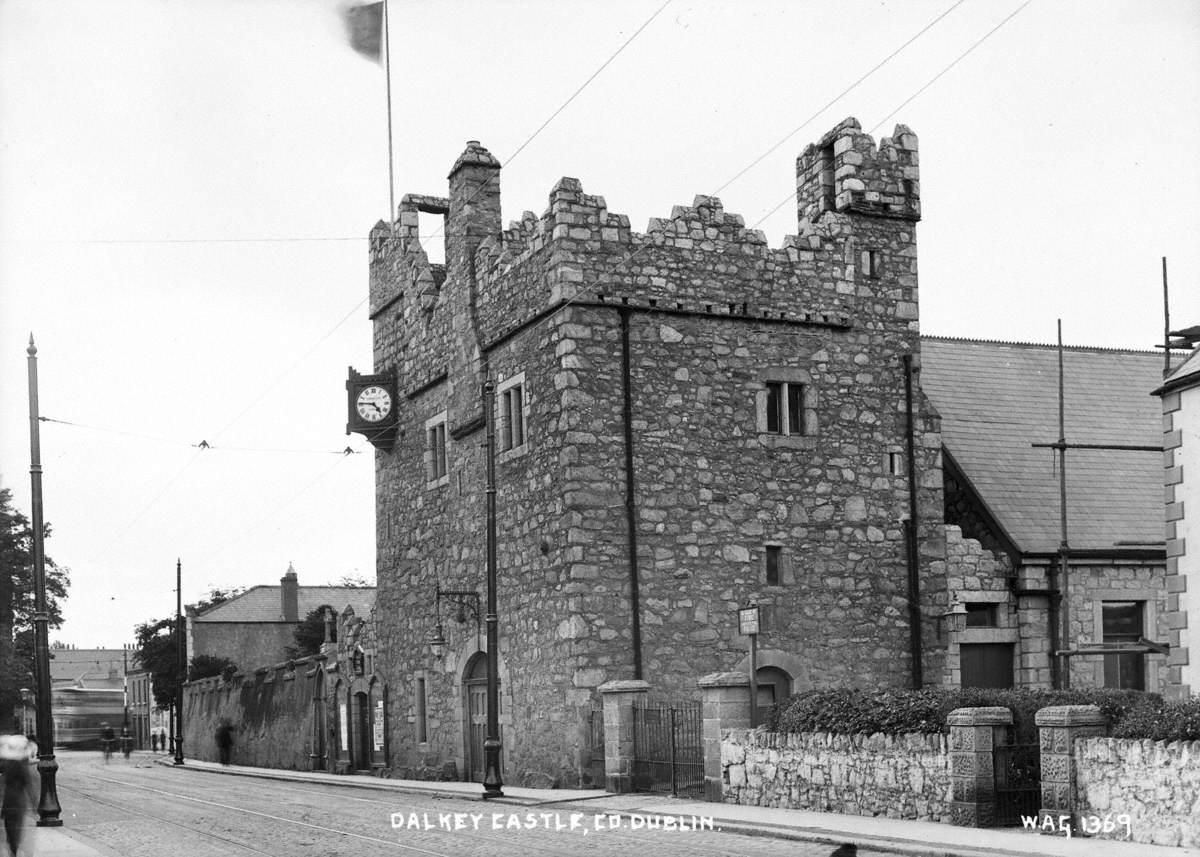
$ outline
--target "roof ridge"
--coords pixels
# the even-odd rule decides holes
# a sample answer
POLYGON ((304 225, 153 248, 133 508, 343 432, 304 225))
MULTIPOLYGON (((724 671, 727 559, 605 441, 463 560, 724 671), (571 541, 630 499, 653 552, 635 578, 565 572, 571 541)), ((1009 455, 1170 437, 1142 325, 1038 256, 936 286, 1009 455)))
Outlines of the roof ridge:
MULTIPOLYGON (((1042 343, 1012 340, 978 339, 973 338, 924 334, 920 334, 921 340, 934 340, 950 342, 1012 346, 1024 348, 1057 348, 1057 343, 1042 343)), ((1064 350, 1148 355, 1162 357, 1159 353, 1153 350, 1099 346, 1077 345, 1063 345, 1064 350)))

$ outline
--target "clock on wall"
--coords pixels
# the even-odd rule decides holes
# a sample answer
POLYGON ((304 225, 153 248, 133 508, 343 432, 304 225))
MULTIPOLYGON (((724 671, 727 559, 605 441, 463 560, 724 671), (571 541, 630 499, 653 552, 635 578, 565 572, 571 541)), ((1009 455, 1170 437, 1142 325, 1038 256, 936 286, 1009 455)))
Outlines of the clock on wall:
POLYGON ((368 375, 358 373, 351 366, 346 386, 348 397, 348 416, 347 433, 360 433, 375 446, 386 451, 390 449, 395 439, 397 424, 397 400, 394 375, 389 373, 368 375))

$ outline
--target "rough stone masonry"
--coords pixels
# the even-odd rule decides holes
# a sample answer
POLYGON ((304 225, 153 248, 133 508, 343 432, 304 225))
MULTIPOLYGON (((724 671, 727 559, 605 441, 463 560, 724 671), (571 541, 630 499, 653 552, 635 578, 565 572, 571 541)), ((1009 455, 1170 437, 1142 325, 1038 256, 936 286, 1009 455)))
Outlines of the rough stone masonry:
MULTIPOLYGON (((903 125, 878 144, 848 118, 797 158, 798 233, 775 249, 714 197, 699 196, 638 232, 575 179, 563 178, 551 189, 547 211, 502 227, 498 161, 472 141, 450 170, 448 196, 405 195, 394 228, 381 222, 370 233, 370 286, 375 372, 396 374, 400 405, 399 439, 376 459, 379 664, 386 675, 393 768, 438 767, 453 760, 460 776, 480 776, 477 683, 484 628, 470 610, 442 614, 449 651, 438 660, 430 652, 435 587, 485 593, 483 379, 497 383, 497 483, 501 713, 505 782, 579 784, 591 752, 587 722, 604 681, 644 677, 656 697, 695 697, 697 677, 744 663, 749 642, 738 634, 737 608, 756 602, 764 609, 759 664, 784 670, 793 689, 816 685, 907 686, 912 668, 905 520, 909 518, 905 357, 920 370, 915 226, 920 217, 917 137, 903 125), (417 225, 421 212, 445 216, 445 266, 429 263, 417 225)), ((945 602, 939 420, 913 383, 917 492, 922 665, 931 677, 941 670, 934 606, 945 602)))

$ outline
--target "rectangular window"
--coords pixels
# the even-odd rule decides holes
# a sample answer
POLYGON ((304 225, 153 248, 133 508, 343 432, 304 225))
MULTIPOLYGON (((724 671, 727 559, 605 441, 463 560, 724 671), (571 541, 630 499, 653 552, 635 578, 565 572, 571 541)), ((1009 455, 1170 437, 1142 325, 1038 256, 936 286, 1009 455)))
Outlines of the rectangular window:
POLYGON ((500 409, 501 451, 506 451, 523 445, 525 441, 525 422, 523 384, 515 384, 500 393, 499 401, 500 409))
POLYGON ((432 483, 448 478, 446 438, 446 417, 442 415, 429 420, 426 425, 426 449, 427 481, 432 483))
POLYGON ((789 435, 800 435, 804 433, 804 385, 790 382, 766 382, 766 433, 789 435))
POLYGON ((778 546, 767 545, 765 551, 765 573, 767 585, 780 585, 782 577, 782 548, 778 546))
POLYGON ((997 605, 993 603, 966 603, 966 627, 997 627, 997 605))
POLYGON ((860 270, 863 275, 872 278, 878 278, 880 272, 879 255, 877 251, 873 250, 865 250, 860 252, 860 270))
POLYGON ((986 644, 960 644, 961 687, 980 687, 1009 688, 1013 687, 1013 644, 990 643, 986 644))
MULTIPOLYGON (((1144 635, 1144 603, 1138 601, 1102 602, 1102 630, 1104 643, 1137 643, 1144 635)), ((1145 690, 1145 659, 1142 653, 1104 654, 1104 687, 1122 689, 1145 690)))
POLYGON ((418 677, 416 683, 416 719, 417 739, 418 743, 426 743, 428 739, 427 728, 426 687, 425 677, 418 677))

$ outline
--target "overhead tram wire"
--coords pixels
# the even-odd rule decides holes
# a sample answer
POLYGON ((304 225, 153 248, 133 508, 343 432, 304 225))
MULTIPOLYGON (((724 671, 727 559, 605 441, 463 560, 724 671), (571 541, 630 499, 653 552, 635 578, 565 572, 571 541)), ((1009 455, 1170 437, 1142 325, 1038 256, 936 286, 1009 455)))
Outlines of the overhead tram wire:
POLYGON ((353 449, 347 447, 346 453, 341 455, 337 461, 323 470, 285 500, 245 530, 222 544, 214 551, 201 553, 199 559, 211 563, 215 558, 223 555, 231 548, 257 532, 265 525, 311 489, 311 488, 325 479, 347 459, 362 453, 362 449, 353 449))
MULTIPOLYGON (((961 4, 961 0, 932 21, 835 98, 830 101, 796 129, 715 191, 714 196, 729 185, 811 122, 822 112, 858 86, 883 65, 935 25, 961 4)), ((951 68, 993 34, 1033 0, 1027 0, 1024 4, 993 28, 923 87, 887 117, 890 118, 951 68)), ((752 230, 757 228, 784 205, 795 198, 796 190, 792 191, 748 228, 752 230)), ((645 243, 639 248, 603 274, 613 274, 629 264, 653 245, 645 243)), ((559 309, 566 309, 582 296, 581 290, 560 305, 559 309)), ((876 124, 871 133, 880 126, 876 124)))
POLYGON ((826 110, 830 108, 894 58, 966 1, 959 0, 885 57, 840 93, 822 106, 795 128, 714 191, 710 196, 716 196, 774 152, 820 116, 826 110))
POLYGON ((968 48, 947 66, 879 122, 869 133, 873 133, 932 85, 978 47, 992 35, 1033 2, 1033 0, 1026 0, 1023 3, 968 48))
POLYGON ((41 416, 40 421, 109 434, 148 440, 166 444, 219 452, 246 452, 344 455, 358 452, 347 447, 340 449, 305 449, 295 448, 234 446, 209 444, 206 440, 194 442, 135 432, 119 429, 108 428, 41 416))
MULTIPOLYGON (((1027 0, 1021 6, 1016 9, 974 43, 892 111, 882 120, 872 127, 868 133, 873 134, 889 120, 926 90, 935 82, 949 71, 1026 7, 1031 4, 1034 0, 1027 0)), ((777 204, 760 217, 749 229, 756 229, 782 207, 795 198, 797 191, 793 190, 777 204)))
MULTIPOLYGON (((218 437, 238 422, 249 410, 266 396, 275 386, 358 311, 367 302, 368 298, 364 298, 325 334, 319 339, 299 358, 267 384, 256 398, 213 437, 218 437)), ((201 447, 188 461, 166 484, 155 496, 109 543, 103 550, 93 556, 88 562, 94 562, 105 554, 124 537, 167 492, 195 462, 200 455, 207 451, 207 447, 201 447)))
MULTIPOLYGON (((532 141, 586 89, 670 4, 673 0, 665 0, 589 77, 503 162, 503 167, 508 167, 532 141)), ((429 237, 419 242, 419 249, 424 251, 427 243, 440 235, 446 237, 443 230, 445 226, 439 226, 429 237)), ((483 182, 463 205, 469 205, 488 184, 483 182)), ((397 212, 389 212, 389 222, 393 221, 397 212)))

